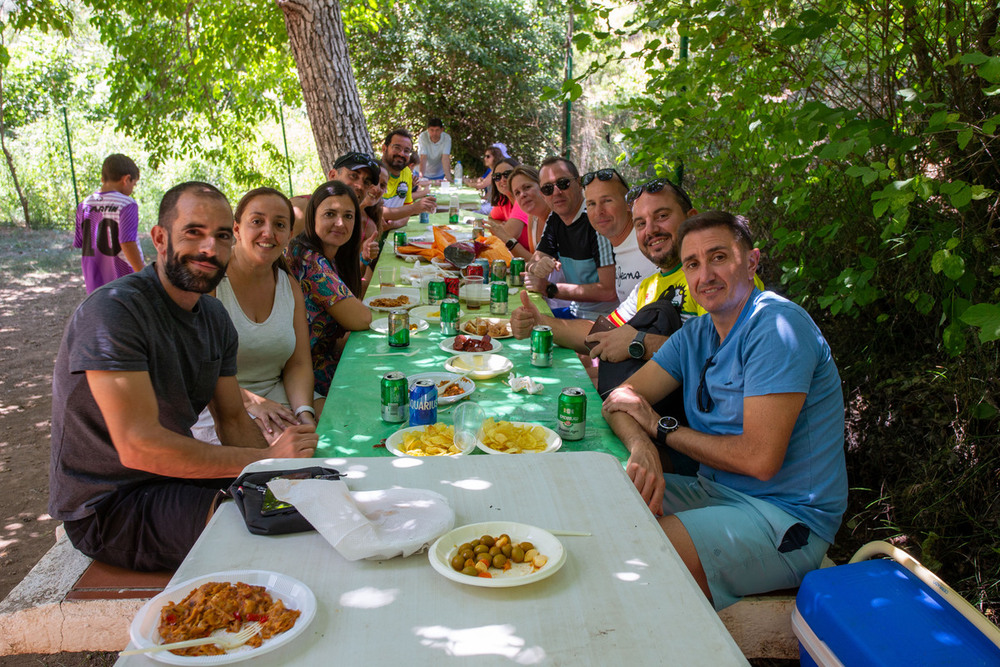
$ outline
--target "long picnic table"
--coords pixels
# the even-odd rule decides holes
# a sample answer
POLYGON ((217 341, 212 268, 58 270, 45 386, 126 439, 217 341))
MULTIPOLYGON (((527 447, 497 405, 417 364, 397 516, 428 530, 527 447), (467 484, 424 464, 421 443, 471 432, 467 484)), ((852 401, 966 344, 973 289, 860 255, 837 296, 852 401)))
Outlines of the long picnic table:
MULTIPOLYGON (((437 323, 431 323, 429 329, 412 333, 409 348, 389 348, 386 334, 370 330, 350 333, 334 378, 318 426, 320 441, 315 457, 392 456, 381 444, 384 439, 407 424, 388 423, 381 420, 380 383, 382 376, 391 371, 402 371, 408 377, 417 373, 446 371, 444 364, 452 355, 438 348, 444 338, 437 323), (416 352, 411 356, 378 356, 401 352, 416 352)), ((596 451, 608 453, 622 461, 628 460, 628 453, 601 415, 601 400, 574 351, 555 346, 551 368, 534 367, 530 361, 530 341, 509 338, 501 340, 502 348, 498 353, 513 361, 512 374, 530 377, 543 386, 542 393, 530 395, 525 392, 514 393, 506 383, 507 373, 488 380, 475 380, 477 390, 468 398, 482 406, 487 416, 514 421, 535 422, 556 430, 556 407, 559 394, 565 387, 581 387, 587 398, 585 437, 580 441, 564 441, 561 451, 596 451)), ((420 224, 417 216, 412 217, 405 229, 409 237, 433 235, 429 226, 446 224, 449 216, 446 212, 431 214, 431 225, 420 224)), ((413 264, 395 256, 390 235, 377 262, 378 267, 396 267, 397 271, 413 264)), ((439 420, 449 424, 451 405, 439 407, 439 420)), ((543 312, 550 312, 543 299, 532 293, 531 298, 543 312)), ((509 312, 520 304, 520 294, 511 293, 509 312)), ((378 295, 380 291, 375 276, 366 296, 378 295)), ((489 316, 488 303, 478 312, 482 316, 489 316)), ((387 313, 375 312, 372 319, 387 318, 387 313)), ((471 230, 471 225, 461 223, 456 229, 471 230)), ((463 218, 471 214, 462 210, 463 218)))

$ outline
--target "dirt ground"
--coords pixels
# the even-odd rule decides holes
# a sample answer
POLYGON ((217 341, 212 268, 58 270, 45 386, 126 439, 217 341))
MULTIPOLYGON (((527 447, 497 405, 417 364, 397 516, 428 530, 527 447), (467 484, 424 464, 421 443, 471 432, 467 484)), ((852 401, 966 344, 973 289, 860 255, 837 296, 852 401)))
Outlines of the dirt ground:
MULTIPOLYGON (((18 228, 0 227, 0 401, 0 589, 0 600, 16 586, 55 542, 54 532, 58 523, 47 515, 48 492, 49 436, 51 413, 51 374, 66 320, 86 294, 76 255, 70 249, 72 233, 47 231, 29 232, 18 228)), ((62 665, 69 667, 113 664, 110 654, 73 653, 48 656, 34 655, 0 657, 0 665, 15 667, 34 665, 62 665)))

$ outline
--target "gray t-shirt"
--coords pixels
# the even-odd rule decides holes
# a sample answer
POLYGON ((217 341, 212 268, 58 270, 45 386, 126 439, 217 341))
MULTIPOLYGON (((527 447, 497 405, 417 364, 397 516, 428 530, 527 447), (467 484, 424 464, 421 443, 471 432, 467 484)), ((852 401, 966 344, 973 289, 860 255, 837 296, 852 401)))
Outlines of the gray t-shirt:
POLYGON ((452 143, 451 137, 443 131, 438 142, 434 143, 431 139, 429 134, 426 130, 418 136, 418 143, 419 155, 423 155, 427 157, 425 174, 421 174, 422 177, 430 179, 438 179, 444 177, 443 155, 451 155, 452 143))
POLYGON ((94 513, 94 506, 117 489, 164 477, 123 466, 112 443, 103 416, 91 393, 85 371, 147 371, 157 398, 160 424, 170 430, 190 437, 190 429, 212 397, 219 377, 236 375, 237 333, 222 304, 215 297, 203 296, 191 312, 173 302, 161 285, 153 263, 140 272, 120 278, 93 292, 75 311, 66 328, 56 362, 53 377, 49 514, 57 520, 78 520, 94 513))

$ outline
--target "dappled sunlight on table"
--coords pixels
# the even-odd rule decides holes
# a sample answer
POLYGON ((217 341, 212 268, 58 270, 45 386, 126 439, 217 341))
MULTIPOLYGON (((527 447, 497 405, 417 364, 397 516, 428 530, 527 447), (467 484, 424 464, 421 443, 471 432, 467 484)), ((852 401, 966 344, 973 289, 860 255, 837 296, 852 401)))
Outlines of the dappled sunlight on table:
POLYGON ((490 488, 494 485, 486 480, 469 478, 471 479, 460 480, 454 481, 442 480, 441 484, 455 487, 470 491, 482 491, 490 488))
POLYGON ((365 587, 356 590, 344 592, 340 597, 339 602, 341 606, 350 608, 363 609, 374 609, 387 606, 393 603, 396 599, 399 593, 399 589, 379 589, 372 587, 365 587))
POLYGON ((392 466, 398 468, 414 468, 423 465, 423 462, 413 457, 398 457, 393 461, 392 466))
POLYGON ((510 659, 519 664, 539 664, 546 658, 545 650, 540 647, 525 647, 525 639, 515 635, 515 627, 509 624, 484 626, 462 629, 454 629, 438 626, 414 627, 414 633, 421 638, 421 644, 428 647, 442 650, 446 655, 459 657, 483 655, 498 655, 510 659))

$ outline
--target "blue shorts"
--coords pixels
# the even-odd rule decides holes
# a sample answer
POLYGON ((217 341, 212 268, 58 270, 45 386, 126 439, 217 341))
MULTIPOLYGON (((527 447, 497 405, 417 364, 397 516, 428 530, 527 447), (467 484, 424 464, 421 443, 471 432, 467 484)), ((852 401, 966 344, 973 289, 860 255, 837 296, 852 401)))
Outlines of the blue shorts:
POLYGON ((706 575, 715 610, 720 610, 733 604, 744 596, 799 586, 805 574, 819 567, 830 545, 810 531, 803 546, 781 552, 779 548, 791 526, 804 527, 799 520, 770 503, 738 492, 700 476, 694 478, 671 474, 665 474, 666 487, 663 506, 664 513, 676 515, 691 537, 706 575))

